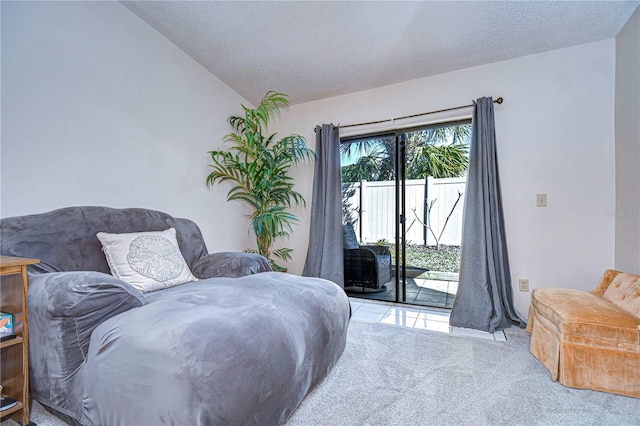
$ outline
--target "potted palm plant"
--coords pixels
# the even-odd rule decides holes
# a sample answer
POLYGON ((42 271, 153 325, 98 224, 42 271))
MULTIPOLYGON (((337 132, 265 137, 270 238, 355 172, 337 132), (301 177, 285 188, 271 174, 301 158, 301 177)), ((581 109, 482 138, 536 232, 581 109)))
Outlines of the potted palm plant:
POLYGON ((268 135, 267 129, 269 120, 280 113, 280 107, 289 105, 286 95, 270 90, 256 108, 248 108, 241 104, 245 116, 230 116, 228 121, 234 131, 224 136, 223 142, 230 144, 229 150, 210 150, 213 171, 207 176, 207 183, 209 187, 229 181, 232 185, 227 194, 227 201, 237 200, 245 203, 251 208, 251 214, 247 215, 251 222, 251 227, 256 237, 257 250, 249 249, 244 251, 258 253, 269 259, 274 270, 287 271, 275 262, 274 257, 285 261, 291 259, 292 248, 273 249, 274 242, 281 238, 289 238, 292 231, 292 223, 297 222, 298 218, 288 210, 293 206, 306 205, 305 200, 301 194, 294 190, 294 181, 287 173, 291 167, 305 161, 311 161, 316 155, 308 146, 304 137, 293 133, 278 140, 275 133, 268 135))

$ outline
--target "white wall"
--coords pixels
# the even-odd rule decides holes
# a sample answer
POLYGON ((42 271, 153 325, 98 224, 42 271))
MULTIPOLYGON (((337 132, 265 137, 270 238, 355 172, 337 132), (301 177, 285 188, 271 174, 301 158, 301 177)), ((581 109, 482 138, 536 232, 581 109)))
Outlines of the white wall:
MULTIPOLYGON (((226 120, 244 100, 117 2, 2 2, 2 64, 1 217, 26 214, 72 205, 134 206, 152 208, 195 220, 201 226, 210 251, 242 249, 253 245, 241 205, 225 202, 226 188, 208 190, 204 183, 209 162, 205 152, 219 146, 221 136, 229 131, 226 120)), ((314 144, 313 126, 322 123, 352 123, 400 116, 469 103, 480 96, 504 96, 505 103, 495 109, 505 213, 513 279, 528 277, 532 288, 547 285, 591 289, 604 269, 614 266, 614 218, 606 213, 615 209, 614 146, 615 43, 613 39, 444 74, 288 108, 270 130, 305 135, 314 144), (549 194, 549 208, 535 208, 535 193, 549 194)), ((291 272, 301 273, 308 241, 309 209, 298 211, 301 221, 287 245, 295 249, 291 272)), ((312 168, 305 166, 293 170, 299 189, 311 203, 312 168)), ((515 290, 515 301, 519 312, 525 315, 531 294, 515 290)))
POLYGON ((640 112, 640 7, 627 23, 616 38, 616 77, 615 132, 616 196, 615 223, 616 228, 615 263, 616 269, 628 272, 640 273, 640 112))
POLYGON ((2 2, 2 70, 1 217, 42 212, 70 205, 102 205, 116 207, 143 207, 165 211, 175 216, 190 218, 200 225, 210 251, 243 249, 255 245, 248 235, 248 224, 239 205, 225 201, 226 189, 209 190, 206 186, 208 151, 220 145, 221 137, 230 130, 225 118, 240 111, 240 103, 246 101, 118 2, 2 2))
MULTIPOLYGON (((315 125, 329 122, 347 124, 383 119, 468 104, 474 99, 483 96, 504 97, 505 103, 495 108, 497 140, 515 303, 519 313, 526 315, 531 294, 517 291, 517 277, 529 278, 531 287, 554 286, 588 289, 595 287, 604 269, 614 267, 614 219, 605 213, 615 208, 614 155, 614 113, 615 39, 603 41, 486 65, 348 95, 293 106, 284 114, 278 130, 282 133, 301 133, 315 145, 313 129, 315 125), (548 193, 548 208, 536 208, 536 193, 548 193)), ((300 210, 302 221, 289 245, 297 251, 291 271, 302 271, 308 241, 309 211, 300 210)), ((298 187, 311 201, 312 173, 310 168, 296 170, 298 187)))

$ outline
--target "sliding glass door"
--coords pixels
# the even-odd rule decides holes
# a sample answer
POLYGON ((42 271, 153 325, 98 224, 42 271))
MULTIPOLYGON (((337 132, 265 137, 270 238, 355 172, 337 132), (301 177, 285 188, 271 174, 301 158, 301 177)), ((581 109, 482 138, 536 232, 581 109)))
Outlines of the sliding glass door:
POLYGON ((379 134, 373 136, 346 140, 341 143, 342 192, 343 219, 345 238, 344 260, 345 264, 345 287, 347 291, 356 292, 362 297, 391 301, 396 299, 396 275, 394 258, 396 254, 397 222, 396 199, 398 192, 397 160, 398 148, 396 134, 379 134))
POLYGON ((343 189, 343 221, 345 233, 345 287, 350 296, 404 303, 451 308, 457 287, 457 274, 459 266, 460 240, 470 126, 469 121, 347 139, 341 141, 341 153, 343 189))

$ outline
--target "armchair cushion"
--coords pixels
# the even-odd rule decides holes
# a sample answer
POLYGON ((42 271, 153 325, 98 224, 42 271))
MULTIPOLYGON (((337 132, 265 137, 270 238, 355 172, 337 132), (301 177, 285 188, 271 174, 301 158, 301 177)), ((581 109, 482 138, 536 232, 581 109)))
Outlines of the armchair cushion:
POLYGON ((391 255, 389 247, 385 246, 373 245, 368 245, 364 246, 360 246, 360 253, 366 251, 372 254, 375 259, 375 265, 379 271, 383 271, 391 268, 391 255))
POLYGON ((357 249, 360 247, 352 224, 348 223, 343 225, 343 239, 344 249, 357 249))
POLYGON ((640 336, 638 328, 640 324, 640 319, 621 309, 612 303, 604 299, 580 290, 555 288, 555 289, 540 288, 535 290, 535 308, 539 314, 538 319, 547 320, 569 341, 582 341, 586 339, 594 339, 590 342, 599 347, 608 347, 615 348, 624 343, 638 344, 640 336))
POLYGON ((391 259, 390 255, 386 255, 382 254, 383 255, 376 255, 376 262, 378 266, 378 269, 390 269, 391 267, 391 259))
POLYGON ((615 276, 606 290, 602 297, 612 303, 633 315, 640 318, 640 276, 626 273, 622 273, 615 276))

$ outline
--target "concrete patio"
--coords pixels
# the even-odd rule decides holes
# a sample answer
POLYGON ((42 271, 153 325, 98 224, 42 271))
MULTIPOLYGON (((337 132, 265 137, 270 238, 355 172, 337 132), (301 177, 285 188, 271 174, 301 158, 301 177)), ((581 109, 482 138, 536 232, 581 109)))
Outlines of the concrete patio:
MULTIPOLYGON (((417 305, 449 309, 452 307, 458 287, 458 274, 449 272, 427 271, 414 273, 408 269, 407 271, 405 300, 399 300, 399 302, 417 305)), ((395 281, 393 278, 386 286, 386 290, 375 292, 365 288, 363 292, 362 287, 348 287, 345 289, 350 297, 390 302, 396 302, 396 296, 395 281)))

